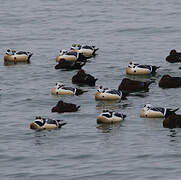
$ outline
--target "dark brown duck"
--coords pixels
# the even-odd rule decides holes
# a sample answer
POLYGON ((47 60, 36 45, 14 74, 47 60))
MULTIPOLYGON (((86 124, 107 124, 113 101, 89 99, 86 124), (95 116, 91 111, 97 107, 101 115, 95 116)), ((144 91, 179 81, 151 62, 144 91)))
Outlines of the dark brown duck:
POLYGON ((170 62, 171 63, 181 62, 181 53, 176 51, 174 48, 172 51, 171 49, 169 56, 166 57, 166 61, 170 62))
POLYGON ((86 63, 87 62, 76 61, 72 62, 74 61, 68 61, 64 59, 61 59, 57 65, 56 64, 55 69, 71 69, 69 70, 77 69, 81 69, 86 63))
POLYGON ((55 105, 57 106, 53 107, 51 111, 54 112, 62 113, 67 112, 74 112, 79 111, 77 110, 81 107, 74 104, 68 103, 66 103, 61 100, 55 105))
POLYGON ((81 70, 78 71, 77 74, 72 77, 72 82, 78 84, 85 84, 91 86, 95 86, 95 82, 98 80, 91 75, 86 73, 85 72, 85 71, 81 69, 81 70))
POLYGON ((145 82, 133 80, 126 78, 124 78, 118 88, 118 90, 130 92, 143 91, 148 91, 149 89, 149 85, 152 83, 154 83, 154 81, 147 81, 145 82))
POLYGON ((168 111, 165 116, 165 118, 163 122, 163 127, 172 129, 175 128, 181 128, 181 115, 174 113, 180 108, 176 108, 178 109, 168 111))
POLYGON ((174 88, 181 87, 181 77, 172 77, 169 75, 163 75, 159 82, 159 87, 166 88, 174 88))

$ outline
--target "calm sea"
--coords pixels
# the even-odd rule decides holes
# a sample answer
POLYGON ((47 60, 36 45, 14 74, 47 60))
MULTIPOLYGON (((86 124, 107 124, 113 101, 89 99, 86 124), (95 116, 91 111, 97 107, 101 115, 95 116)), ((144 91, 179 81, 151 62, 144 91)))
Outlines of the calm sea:
POLYGON ((139 114, 145 103, 150 103, 158 106, 174 108, 181 107, 181 89, 162 89, 158 87, 158 82, 163 74, 168 74, 181 77, 181 71, 177 70, 180 64, 168 64, 165 59, 171 49, 181 50, 181 2, 176 0, 154 0, 150 1, 140 0, 115 1, 101 0, 90 1, 86 0, 52 0, 13 0, 0 1, 0 105, 0 180, 30 180, 34 179, 41 180, 57 179, 66 180, 86 180, 155 179, 180 179, 181 171, 181 129, 171 131, 162 127, 162 119, 140 119, 139 114), (60 49, 68 49, 74 43, 82 43, 99 47, 98 55, 85 65, 84 70, 99 79, 94 87, 85 86, 81 88, 89 91, 78 97, 59 97, 51 95, 51 90, 56 82, 62 82, 67 85, 77 87, 71 83, 72 76, 78 71, 69 71, 55 70, 55 58, 58 54, 60 49), (150 86, 150 91, 144 94, 145 98, 135 97, 130 97, 126 100, 119 103, 104 103, 95 101, 94 96, 97 89, 100 85, 111 88, 117 88, 123 78, 128 76, 125 73, 126 66, 130 61, 161 66, 156 76, 140 79, 145 80, 154 79, 155 83, 150 86), (68 124, 59 130, 36 132, 29 129, 29 124, 34 120, 36 116, 40 116, 65 120, 68 124), (12 66, 4 66, 3 56, 8 48, 29 51, 34 53, 31 59, 31 64, 19 64, 12 66), (126 121, 118 125, 104 126, 97 125, 96 118, 104 108, 121 112, 127 115, 126 121), (61 98, 66 102, 72 102, 81 106, 80 111, 73 113, 51 113, 51 109, 61 98))

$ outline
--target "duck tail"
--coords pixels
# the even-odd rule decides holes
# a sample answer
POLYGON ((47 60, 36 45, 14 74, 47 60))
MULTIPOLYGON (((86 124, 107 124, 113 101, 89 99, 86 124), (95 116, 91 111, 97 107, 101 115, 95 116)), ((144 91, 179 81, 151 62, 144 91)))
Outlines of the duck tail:
POLYGON ((60 128, 68 123, 64 122, 63 123, 59 123, 58 128, 60 128))
POLYGON ((127 118, 126 117, 125 113, 124 115, 123 113, 123 119, 127 118))
POLYGON ((81 106, 77 106, 76 109, 78 110, 80 107, 81 106))
POLYGON ((100 50, 98 49, 100 48, 95 48, 93 53, 95 56, 96 51, 100 50))
POLYGON ((127 92, 122 92, 122 95, 121 100, 127 100, 127 96, 129 96, 129 93, 127 92))
POLYGON ((156 70, 160 68, 160 66, 152 66, 152 72, 155 73, 156 71, 156 70))
POLYGON ((88 92, 89 91, 85 91, 80 89, 76 89, 75 95, 78 95, 76 96, 83 94, 84 92, 88 92))

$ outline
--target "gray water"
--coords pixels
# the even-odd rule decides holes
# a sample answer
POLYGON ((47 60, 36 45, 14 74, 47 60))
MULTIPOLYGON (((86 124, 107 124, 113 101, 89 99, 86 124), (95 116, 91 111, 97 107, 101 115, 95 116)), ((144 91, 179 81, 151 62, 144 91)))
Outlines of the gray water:
POLYGON ((14 0, 0 0, 0 79, 1 83, 0 110, 1 121, 0 130, 0 176, 2 180, 10 179, 25 180, 36 179, 40 180, 59 179, 66 180, 77 179, 81 180, 98 179, 130 179, 180 179, 181 151, 181 130, 177 129, 173 132, 162 127, 162 119, 140 119, 139 114, 145 103, 149 103, 159 106, 172 108, 181 107, 180 101, 181 97, 180 88, 174 89, 162 89, 158 87, 158 82, 163 74, 168 74, 181 77, 181 73, 178 69, 180 64, 168 64, 165 59, 171 49, 181 50, 180 44, 181 20, 181 2, 176 0, 147 1, 143 0, 111 1, 64 0, 60 1, 38 0, 14 0), (73 96, 65 97, 51 96, 51 90, 56 82, 62 82, 69 86, 79 87, 71 83, 71 78, 77 71, 69 71, 55 70, 55 59, 60 49, 69 49, 72 43, 86 43, 100 48, 96 57, 90 60, 84 67, 87 72, 95 76, 98 80, 95 87, 80 87, 89 91, 78 97, 73 96), (102 103, 94 100, 94 95, 99 85, 112 88, 117 88, 123 78, 127 77, 125 70, 127 65, 130 61, 161 66, 156 76, 144 78, 140 80, 155 79, 155 83, 150 86, 150 91, 146 93, 144 98, 136 97, 130 97, 126 100, 119 103, 102 103), (65 120, 68 124, 59 130, 37 132, 29 129, 29 124, 34 120, 36 116, 40 116, 65 120), (34 53, 31 59, 31 64, 19 64, 12 66, 4 66, 3 56, 7 48, 30 51, 34 53), (102 126, 97 125, 96 118, 104 108, 110 109, 121 112, 127 115, 125 121, 118 125, 102 126), (80 105, 80 111, 73 113, 51 113, 51 109, 60 99, 80 105))

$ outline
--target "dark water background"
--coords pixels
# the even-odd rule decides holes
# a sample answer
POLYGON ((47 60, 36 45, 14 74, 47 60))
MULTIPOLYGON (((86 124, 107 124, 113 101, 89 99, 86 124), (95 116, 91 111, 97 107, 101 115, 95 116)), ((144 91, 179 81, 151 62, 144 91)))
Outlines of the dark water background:
POLYGON ((181 72, 178 68, 180 64, 168 64, 165 59, 171 49, 181 50, 181 40, 180 36, 181 30, 181 2, 176 0, 147 1, 141 0, 113 1, 59 0, 24 0, 6 1, 0 0, 0 79, 1 83, 0 100, 0 117, 1 121, 0 130, 0 176, 2 180, 10 179, 25 180, 35 179, 39 180, 60 179, 66 180, 77 179, 81 180, 104 179, 130 179, 180 179, 181 169, 181 129, 176 129, 175 133, 162 127, 162 119, 139 119, 139 114, 144 104, 149 103, 160 106, 173 108, 181 107, 181 89, 162 89, 158 88, 158 82, 162 75, 167 73, 176 76, 181 76, 181 72), (54 69, 56 56, 60 49, 69 49, 72 43, 85 43, 99 47, 98 56, 85 65, 85 70, 99 79, 95 87, 81 87, 89 91, 80 97, 60 97, 52 96, 50 92, 56 82, 62 82, 73 87, 71 80, 76 71, 63 71, 54 69), (161 66, 157 74, 150 79, 155 79, 156 83, 151 85, 150 89, 145 98, 131 97, 120 103, 102 103, 94 101, 94 95, 99 85, 103 85, 107 87, 117 88, 121 81, 126 76, 125 71, 127 64, 133 60, 138 63, 151 64, 161 66), (38 115, 53 118, 66 120, 67 124, 61 130, 36 132, 29 129, 29 125, 38 115), (34 53, 29 64, 10 66, 3 66, 3 56, 7 48, 30 51, 34 53), (107 126, 97 126, 96 118, 104 107, 127 114, 127 118, 121 125, 107 126), (55 114, 51 113, 51 109, 60 99, 80 105, 80 111, 73 113, 55 114))

